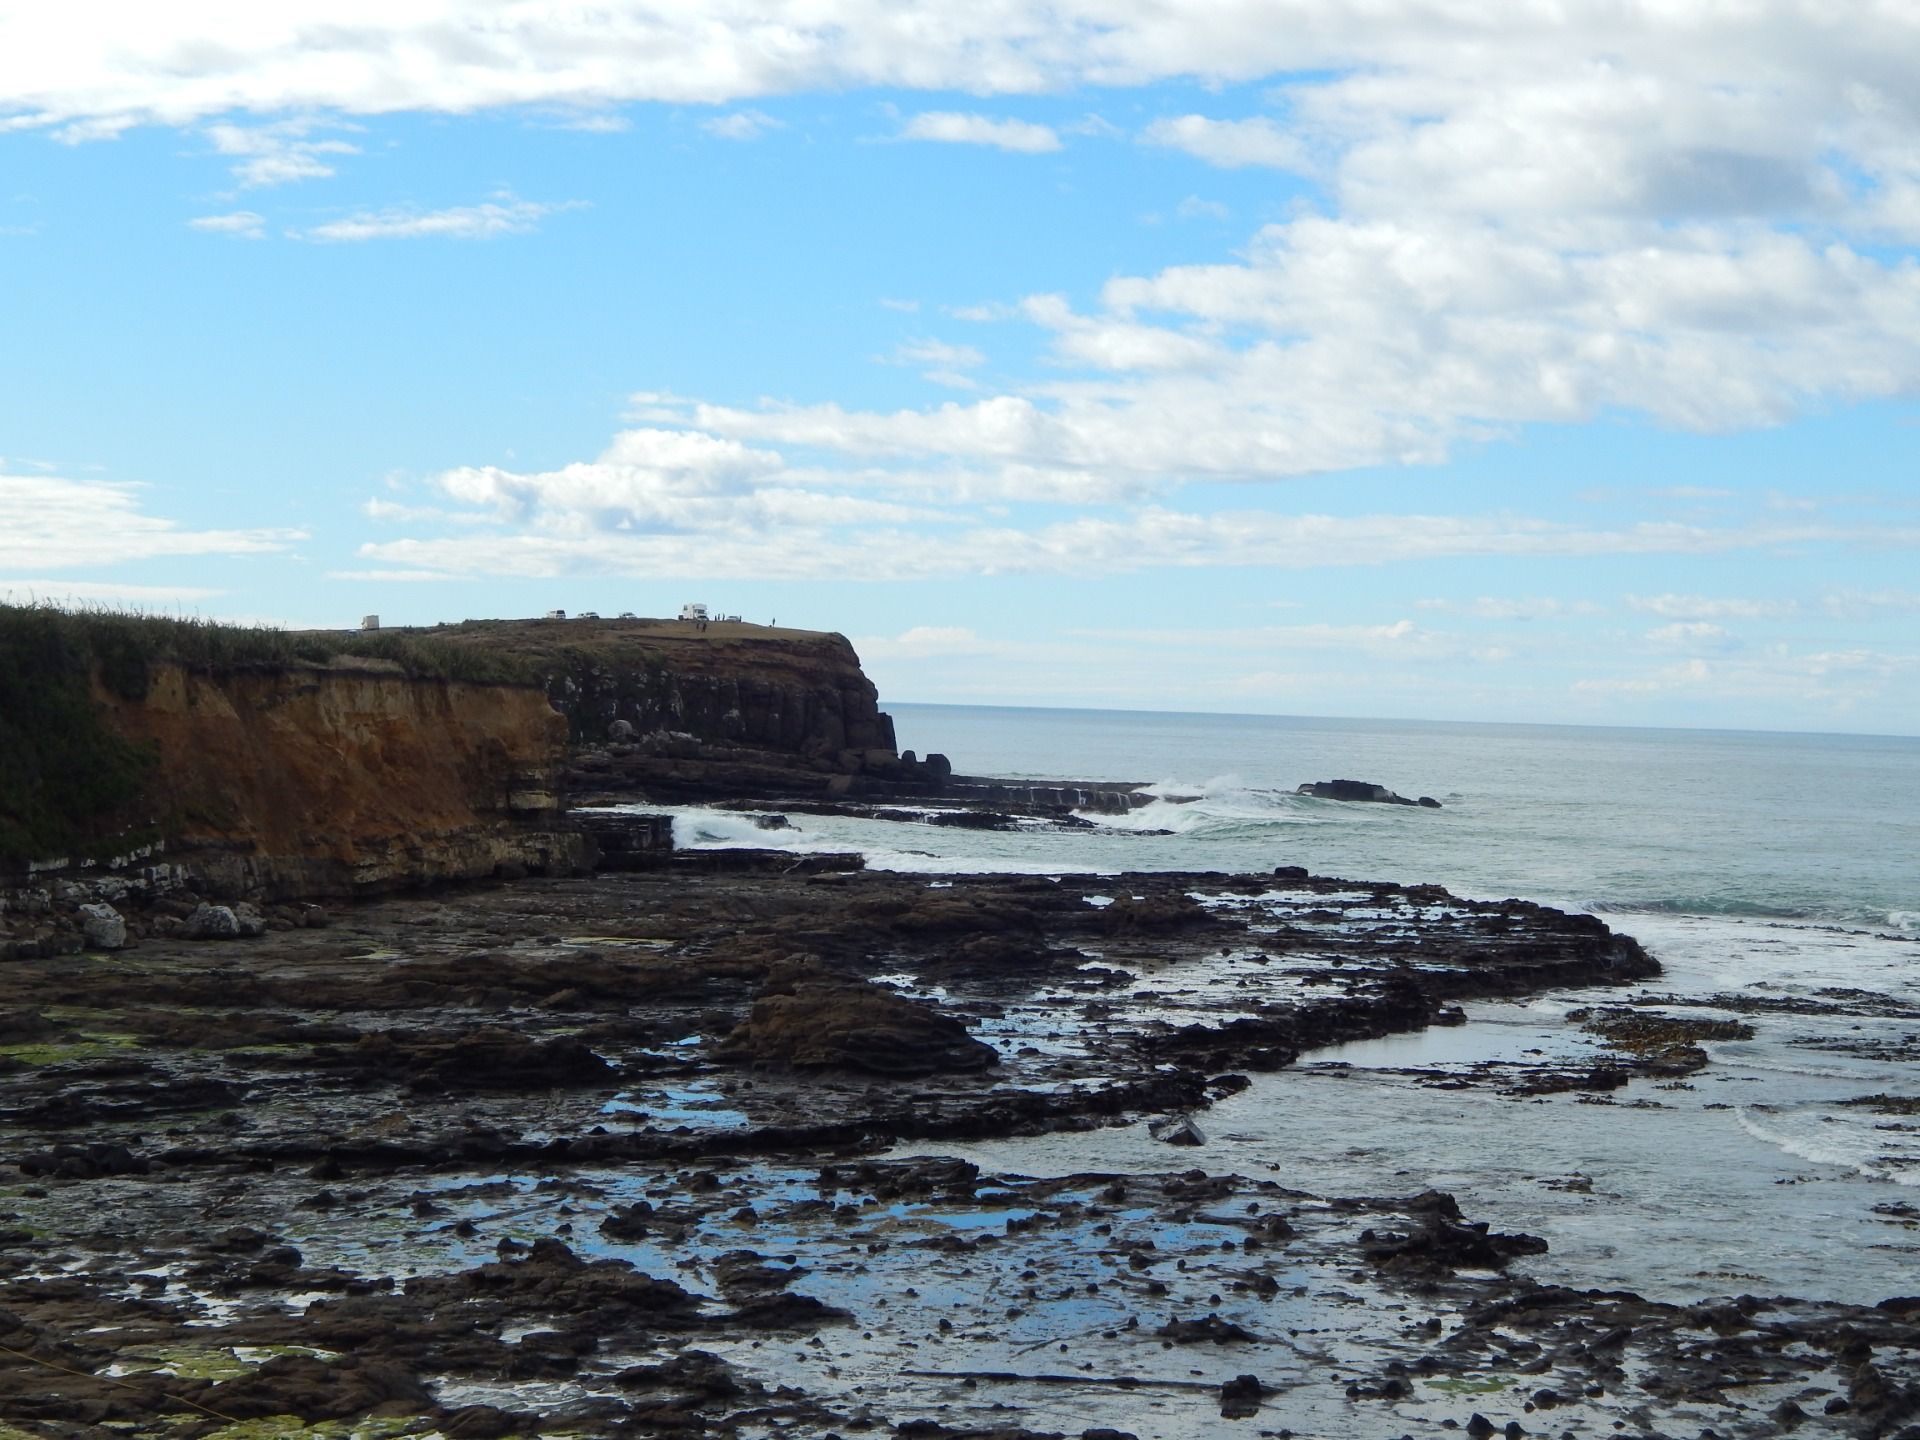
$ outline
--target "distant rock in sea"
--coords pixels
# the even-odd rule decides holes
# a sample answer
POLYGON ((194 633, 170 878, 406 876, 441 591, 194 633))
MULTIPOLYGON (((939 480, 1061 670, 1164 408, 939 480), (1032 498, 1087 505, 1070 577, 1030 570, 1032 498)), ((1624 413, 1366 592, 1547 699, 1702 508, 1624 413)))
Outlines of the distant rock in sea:
POLYGON ((1440 802, 1428 796, 1412 799, 1402 796, 1382 785, 1345 779, 1337 779, 1321 782, 1308 782, 1297 787, 1298 794, 1340 801, 1380 803, 1440 809, 1440 802))

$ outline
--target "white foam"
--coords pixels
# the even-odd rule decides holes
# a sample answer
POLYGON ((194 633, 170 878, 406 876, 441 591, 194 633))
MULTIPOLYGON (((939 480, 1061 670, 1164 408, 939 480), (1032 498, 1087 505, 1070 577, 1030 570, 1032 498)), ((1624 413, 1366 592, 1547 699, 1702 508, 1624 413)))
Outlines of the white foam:
MULTIPOLYGON (((1080 859, 951 853, 901 848, 877 842, 880 838, 895 839, 900 833, 900 821, 835 818, 818 828, 797 824, 770 830, 759 829, 752 814, 699 808, 671 811, 676 850, 767 849, 798 855, 859 853, 870 869, 898 873, 933 875, 996 874, 1038 875, 1118 873, 1119 867, 1099 865, 1080 859)), ((926 843, 965 848, 980 843, 976 832, 934 830, 926 843)))
POLYGON ((1904 1186, 1920 1186, 1920 1168, 1914 1168, 1916 1158, 1885 1154, 1887 1135, 1859 1122, 1822 1110, 1805 1110, 1788 1113, 1768 1113, 1763 1120, 1756 1117, 1754 1111, 1744 1107, 1735 1112, 1738 1124, 1752 1137, 1803 1160, 1842 1167, 1871 1178, 1889 1180, 1904 1186))

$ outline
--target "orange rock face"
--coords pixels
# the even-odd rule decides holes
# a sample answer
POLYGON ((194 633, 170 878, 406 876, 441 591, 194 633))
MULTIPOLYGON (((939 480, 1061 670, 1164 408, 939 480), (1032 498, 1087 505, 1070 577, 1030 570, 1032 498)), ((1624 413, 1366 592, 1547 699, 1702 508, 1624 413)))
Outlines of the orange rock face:
POLYGON ((134 702, 98 688, 96 695, 122 734, 157 746, 159 761, 147 798, 169 850, 193 852, 195 865, 232 889, 272 895, 340 894, 488 874, 502 866, 571 864, 580 841, 556 832, 555 776, 566 746, 567 724, 538 689, 415 679, 371 669, 244 669, 213 675, 156 665, 147 696, 134 702))

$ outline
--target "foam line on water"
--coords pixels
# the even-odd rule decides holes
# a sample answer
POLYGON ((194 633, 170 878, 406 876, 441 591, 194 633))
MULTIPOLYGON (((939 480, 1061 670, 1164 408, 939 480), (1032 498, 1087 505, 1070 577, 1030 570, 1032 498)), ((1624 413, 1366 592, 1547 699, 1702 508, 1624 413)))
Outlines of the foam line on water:
MULTIPOLYGON (((879 837, 896 840, 903 827, 898 821, 836 819, 831 830, 796 824, 769 830, 759 828, 752 813, 690 808, 672 812, 675 848, 691 850, 766 849, 801 855, 858 852, 870 869, 910 874, 1117 874, 1119 867, 1098 865, 1079 858, 949 853, 905 848, 883 842, 879 837)), ((928 843, 966 847, 978 838, 968 831, 934 831, 928 843)))
POLYGON ((1846 1168, 1867 1177, 1891 1181, 1904 1186, 1920 1186, 1920 1169, 1888 1164, 1883 1151, 1885 1136, 1856 1122, 1846 1120, 1828 1111, 1805 1111, 1794 1115, 1770 1114, 1762 1121, 1751 1109, 1743 1108, 1735 1112, 1738 1125, 1755 1139, 1803 1160, 1846 1168))

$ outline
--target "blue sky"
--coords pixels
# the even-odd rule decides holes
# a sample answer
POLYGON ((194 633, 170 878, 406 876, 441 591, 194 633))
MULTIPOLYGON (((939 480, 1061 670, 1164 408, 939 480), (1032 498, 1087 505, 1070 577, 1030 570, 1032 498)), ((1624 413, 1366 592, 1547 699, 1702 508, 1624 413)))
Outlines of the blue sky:
POLYGON ((1920 112, 1920 11, 1867 7, 1840 25, 1814 3, 1486 6, 1441 1, 1037 4, 551 5, 453 0, 252 7, 197 0, 161 8, 82 3, 0 21, 0 592, 291 624, 414 623, 565 608, 669 614, 683 601, 850 635, 887 699, 1913 733, 1920 708, 1920 112))

